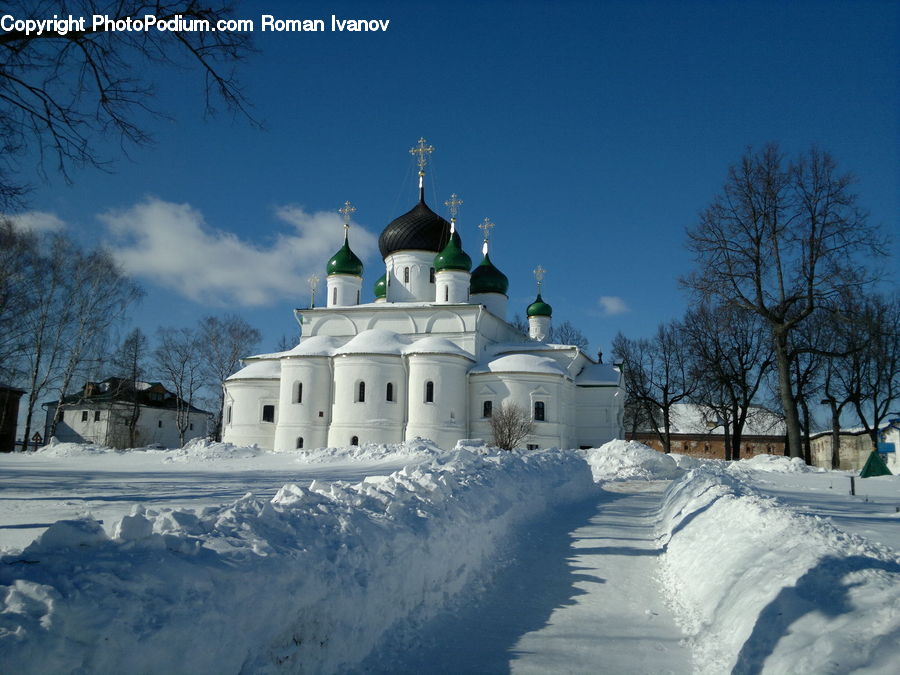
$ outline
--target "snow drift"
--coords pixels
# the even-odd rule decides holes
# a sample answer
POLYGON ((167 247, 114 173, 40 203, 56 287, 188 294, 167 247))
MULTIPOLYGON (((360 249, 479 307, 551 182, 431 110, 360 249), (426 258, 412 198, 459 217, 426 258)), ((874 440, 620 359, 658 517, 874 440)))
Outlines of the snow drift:
POLYGON ((0 646, 5 670, 21 673, 74 672, 272 672, 277 670, 324 672, 346 669, 366 656, 392 626, 412 625, 431 616, 473 582, 490 575, 511 536, 528 521, 554 505, 583 499, 595 490, 588 467, 577 453, 555 451, 485 455, 461 449, 385 476, 368 478, 357 484, 313 482, 308 488, 286 484, 270 502, 248 495, 227 506, 205 508, 201 512, 135 509, 114 526, 112 540, 95 520, 58 521, 19 555, 0 558, 0 646))
POLYGON ((670 486, 661 511, 662 581, 681 625, 691 640, 697 671, 703 673, 824 673, 851 672, 862 668, 871 673, 896 673, 896 646, 900 640, 900 557, 890 550, 844 532, 819 517, 806 515, 754 490, 741 479, 751 464, 764 470, 797 471, 791 460, 765 460, 757 457, 740 467, 711 462, 692 470, 670 486))
POLYGON ((645 479, 672 479, 682 474, 673 458, 636 441, 613 440, 598 448, 585 451, 585 457, 591 468, 593 476, 596 481, 640 478, 645 479))

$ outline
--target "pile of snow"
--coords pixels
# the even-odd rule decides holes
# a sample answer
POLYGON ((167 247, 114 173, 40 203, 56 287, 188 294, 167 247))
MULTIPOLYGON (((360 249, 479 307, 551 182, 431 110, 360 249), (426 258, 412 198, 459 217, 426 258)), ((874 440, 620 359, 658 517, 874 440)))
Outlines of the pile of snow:
POLYGON ((417 625, 494 571, 512 537, 549 507, 586 498, 595 491, 588 466, 576 452, 497 453, 489 456, 459 449, 386 476, 368 478, 357 484, 313 482, 308 488, 287 484, 269 502, 249 494, 229 505, 195 511, 136 508, 114 526, 112 540, 95 520, 58 521, 19 555, 0 558, 0 647, 5 671, 21 673, 70 672, 201 672, 344 671, 358 663, 392 630, 417 625))
POLYGON ((698 468, 709 462, 715 462, 722 463, 724 460, 694 457, 689 455, 684 455, 676 453, 670 453, 669 455, 680 469, 687 470, 698 468))
POLYGON ((261 449, 257 445, 245 446, 238 446, 225 442, 218 442, 202 438, 197 438, 190 441, 182 448, 167 452, 166 460, 183 462, 194 461, 215 461, 235 459, 246 459, 256 457, 271 451, 261 449))
MULTIPOLYGON (((896 672, 896 647, 900 638, 900 559, 895 552, 835 528, 829 521, 804 514, 756 491, 741 479, 749 476, 712 463, 691 471, 670 486, 662 510, 660 546, 665 550, 660 576, 681 627, 690 638, 697 673, 816 672, 852 672, 862 667, 868 672, 896 672)), ((776 463, 756 457, 756 464, 790 466, 790 462, 776 463)))
POLYGON ((447 453, 428 439, 418 439, 395 444, 364 444, 360 446, 321 448, 297 452, 297 460, 302 462, 317 463, 351 461, 378 461, 406 456, 410 458, 436 457, 447 453))
POLYGON ((802 473, 817 472, 823 470, 818 468, 807 465, 802 458, 770 455, 766 454, 762 454, 749 458, 740 460, 736 463, 731 465, 732 470, 740 471, 747 469, 770 472, 785 473, 802 473))
POLYGON ((607 480, 644 479, 674 479, 681 473, 675 461, 669 456, 636 441, 613 440, 596 449, 585 450, 585 457, 591 468, 595 481, 607 480))
POLYGON ((103 446, 87 443, 80 443, 60 442, 53 436, 47 445, 37 449, 34 454, 43 457, 63 457, 94 456, 119 452, 115 449, 103 446))

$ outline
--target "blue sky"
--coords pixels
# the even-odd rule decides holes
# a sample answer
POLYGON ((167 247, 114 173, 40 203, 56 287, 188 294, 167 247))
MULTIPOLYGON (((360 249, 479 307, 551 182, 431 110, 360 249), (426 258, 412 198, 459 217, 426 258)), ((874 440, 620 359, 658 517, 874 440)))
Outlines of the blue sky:
MULTIPOLYGON (((263 352, 274 348, 280 336, 296 330, 291 309, 309 303, 304 279, 323 270, 342 235, 337 209, 348 199, 357 207, 350 243, 365 259, 364 301, 383 268, 375 242, 384 225, 414 205, 416 176, 408 150, 422 135, 436 148, 427 180, 427 200, 439 212, 452 191, 463 197, 459 226, 467 252, 480 260, 477 224, 489 216, 495 223, 491 257, 510 279, 510 314, 521 313, 534 296, 533 267, 547 268, 544 298, 554 306, 554 321, 571 320, 604 352, 619 329, 631 337, 649 335, 659 322, 680 316, 688 303, 676 280, 693 267, 683 236, 747 146, 776 140, 790 154, 818 143, 860 178, 857 189, 873 220, 896 236, 900 199, 900 5, 892 2, 260 2, 239 4, 238 16, 257 20, 265 12, 281 18, 390 18, 388 33, 254 33, 256 52, 238 71, 263 130, 226 113, 205 121, 197 71, 159 71, 155 106, 172 117, 148 122, 156 143, 121 156, 117 143, 101 150, 119 158, 110 172, 74 171, 70 186, 53 174, 32 193, 29 208, 52 215, 86 242, 105 241, 149 292, 132 320, 151 334, 159 325, 187 325, 203 314, 232 311, 264 331, 263 352)), ((897 255, 885 263, 896 270, 897 255)))

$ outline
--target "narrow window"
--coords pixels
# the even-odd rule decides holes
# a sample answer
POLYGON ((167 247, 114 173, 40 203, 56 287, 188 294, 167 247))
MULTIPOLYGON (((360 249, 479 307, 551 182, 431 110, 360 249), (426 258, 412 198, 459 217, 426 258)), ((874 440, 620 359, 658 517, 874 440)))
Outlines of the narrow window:
POLYGON ((449 300, 449 286, 445 286, 445 302, 448 302, 449 300))
POLYGON ((359 441, 358 436, 352 436, 350 443, 351 446, 357 446, 359 445, 359 441))
POLYGON ((162 428, 162 420, 158 420, 158 428, 162 428))
POLYGON ((82 416, 81 421, 84 422, 88 421, 88 411, 86 410, 84 411, 82 411, 82 416))
POLYGON ((435 284, 435 268, 431 267, 430 270, 429 280, 431 284, 435 284))
POLYGON ((488 418, 492 417, 492 400, 487 400, 483 402, 483 417, 488 418))
POLYGON ((298 449, 302 449, 304 445, 304 441, 303 437, 299 437, 297 438, 296 447, 298 449))
POLYGON ((410 272, 409 267, 405 267, 404 270, 404 283, 408 285, 410 277, 410 272))
POLYGON ((389 402, 393 402, 394 398, 393 383, 388 382, 386 386, 386 400, 389 402))
POLYGON ((318 416, 319 418, 323 418, 324 416, 324 411, 318 411, 318 416))
POLYGON ((194 425, 195 424, 191 423, 189 425, 189 430, 192 431, 193 431, 194 427, 194 425))
POLYGON ((545 421, 545 405, 543 401, 536 401, 534 404, 534 421, 545 421))
POLYGON ((262 422, 274 422, 275 410, 275 405, 264 405, 262 411, 262 422))
POLYGON ((527 444, 527 449, 530 451, 535 451, 540 449, 540 446, 536 444, 527 444))
POLYGON ((356 295, 356 304, 358 305, 360 302, 360 290, 357 290, 356 295))
POLYGON ((434 403, 434 385, 433 381, 427 381, 425 387, 425 403, 434 403))
POLYGON ((303 387, 302 382, 294 382, 293 402, 298 404, 302 403, 302 399, 303 387))
POLYGON ((231 424, 232 418, 232 407, 229 405, 226 409, 226 424, 231 424))
POLYGON ((100 411, 98 410, 94 412, 94 420, 95 422, 100 421, 100 411))
POLYGON ((365 402, 365 381, 360 381, 358 387, 358 391, 357 402, 365 402))
POLYGON ((335 287, 333 288, 332 299, 332 303, 333 305, 337 305, 337 288, 335 287))

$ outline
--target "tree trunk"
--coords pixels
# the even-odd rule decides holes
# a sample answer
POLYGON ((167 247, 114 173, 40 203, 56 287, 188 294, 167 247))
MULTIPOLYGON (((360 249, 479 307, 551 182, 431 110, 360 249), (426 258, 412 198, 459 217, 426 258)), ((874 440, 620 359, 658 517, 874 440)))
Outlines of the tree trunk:
POLYGON ((779 392, 784 413, 787 433, 787 455, 791 457, 803 457, 799 415, 791 384, 790 362, 786 335, 773 330, 777 370, 779 382, 779 392))
POLYGON ((810 412, 805 397, 801 401, 800 405, 803 415, 802 441, 803 445, 804 460, 807 465, 812 465, 810 433, 810 412))
POLYGON ((829 401, 831 410, 832 434, 832 451, 831 468, 837 471, 840 467, 840 412, 835 400, 832 397, 829 401))

